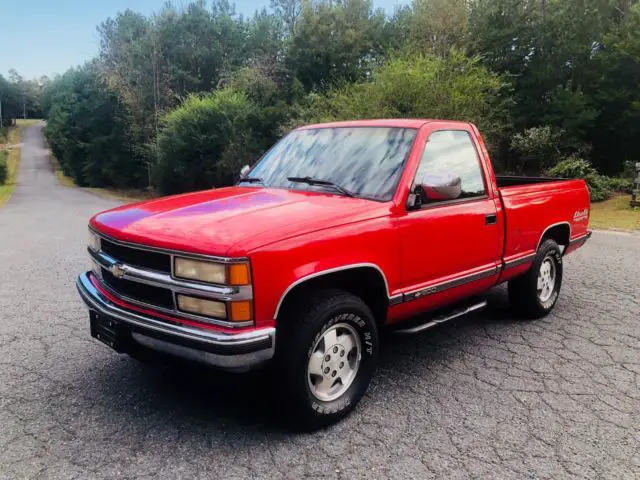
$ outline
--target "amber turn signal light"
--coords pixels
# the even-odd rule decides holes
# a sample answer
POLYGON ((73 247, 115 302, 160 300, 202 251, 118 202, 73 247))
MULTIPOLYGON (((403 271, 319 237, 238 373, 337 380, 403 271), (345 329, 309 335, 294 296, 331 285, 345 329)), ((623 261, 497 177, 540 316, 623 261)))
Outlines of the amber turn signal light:
POLYGON ((228 276, 228 281, 230 285, 239 286, 246 285, 250 285, 250 278, 249 265, 246 263, 238 263, 229 265, 228 276))
POLYGON ((247 300, 243 301, 232 302, 228 304, 230 308, 230 320, 234 322, 239 322, 250 321, 252 318, 252 302, 247 300))

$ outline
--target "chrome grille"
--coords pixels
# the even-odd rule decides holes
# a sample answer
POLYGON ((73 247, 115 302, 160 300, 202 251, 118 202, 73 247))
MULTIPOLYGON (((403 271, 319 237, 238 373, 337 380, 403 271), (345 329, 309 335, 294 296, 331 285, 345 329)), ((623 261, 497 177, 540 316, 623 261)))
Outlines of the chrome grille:
POLYGON ((140 249, 115 243, 105 238, 101 238, 101 250, 121 262, 140 267, 150 269, 167 273, 171 273, 171 256, 167 254, 163 253, 140 249))
POLYGON ((174 310, 174 304, 172 291, 168 289, 157 287, 123 279, 116 278, 108 269, 102 267, 102 279, 105 284, 117 293, 129 299, 151 305, 171 310, 174 310))

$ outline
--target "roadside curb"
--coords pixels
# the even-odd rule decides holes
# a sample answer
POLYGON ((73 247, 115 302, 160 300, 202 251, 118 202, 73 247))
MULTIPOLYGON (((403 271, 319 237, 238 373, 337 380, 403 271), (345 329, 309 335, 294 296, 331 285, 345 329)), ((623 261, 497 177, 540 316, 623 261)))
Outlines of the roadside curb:
POLYGON ((599 234, 617 235, 624 236, 640 236, 640 231, 635 230, 617 229, 592 229, 593 232, 599 234))

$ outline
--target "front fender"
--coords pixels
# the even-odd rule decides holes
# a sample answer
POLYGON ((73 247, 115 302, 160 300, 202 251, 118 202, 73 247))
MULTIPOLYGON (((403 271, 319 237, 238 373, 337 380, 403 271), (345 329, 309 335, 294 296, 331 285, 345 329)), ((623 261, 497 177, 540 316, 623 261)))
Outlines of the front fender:
POLYGON ((288 292, 305 281, 326 274, 350 268, 371 267, 379 271, 385 281, 388 297, 400 280, 399 241, 396 232, 392 229, 388 216, 354 223, 319 231, 285 240, 264 247, 250 254, 254 287, 254 306, 257 326, 272 326, 279 312, 279 308, 288 292))

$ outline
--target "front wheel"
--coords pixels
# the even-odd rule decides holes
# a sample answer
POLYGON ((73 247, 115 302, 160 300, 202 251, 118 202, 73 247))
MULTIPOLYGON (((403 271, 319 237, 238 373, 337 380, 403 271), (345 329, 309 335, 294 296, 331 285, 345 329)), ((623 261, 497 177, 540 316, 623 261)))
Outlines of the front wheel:
POLYGON ((366 391, 375 370, 378 353, 378 336, 376 322, 369 308, 360 298, 342 291, 331 290, 317 293, 312 299, 305 299, 306 307, 297 306, 289 309, 278 328, 282 329, 277 342, 277 372, 283 376, 288 416, 294 427, 302 429, 318 429, 340 420, 356 406, 366 391))
POLYGON ((528 318, 540 318, 547 315, 553 308, 558 298, 562 282, 563 269, 562 254, 558 245, 554 240, 548 239, 542 243, 530 269, 527 273, 510 281, 508 287, 509 298, 511 306, 519 314, 528 318))

